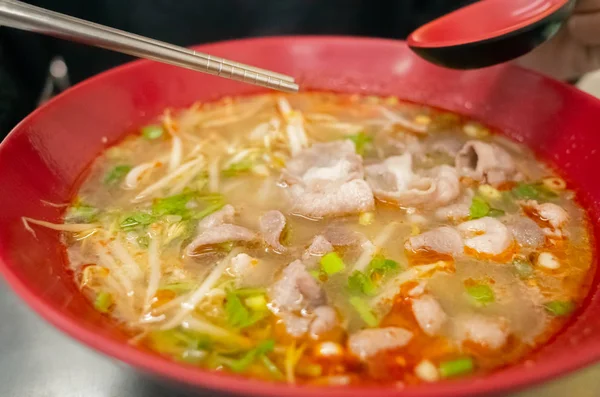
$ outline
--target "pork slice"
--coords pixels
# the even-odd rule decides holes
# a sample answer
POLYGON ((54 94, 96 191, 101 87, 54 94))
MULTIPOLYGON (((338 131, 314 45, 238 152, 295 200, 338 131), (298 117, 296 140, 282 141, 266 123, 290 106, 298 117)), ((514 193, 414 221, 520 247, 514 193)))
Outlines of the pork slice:
POLYGON ((497 350, 506 344, 509 333, 508 323, 503 318, 494 318, 476 314, 478 315, 466 315, 457 317, 454 322, 454 335, 459 342, 470 341, 493 350, 497 350))
POLYGON ((367 329, 359 331, 351 335, 348 340, 348 349, 356 356, 363 360, 367 359, 381 352, 401 348, 409 343, 413 336, 412 332, 402 328, 396 327, 387 327, 375 329, 367 329))
POLYGON ((348 140, 341 140, 324 143, 315 143, 310 148, 305 149, 296 156, 288 161, 285 168, 282 173, 283 179, 290 185, 301 183, 306 186, 319 185, 332 182, 339 183, 343 183, 355 179, 361 179, 363 175, 362 158, 356 154, 354 144, 348 140))
POLYGON ((428 250, 444 254, 457 255, 463 252, 463 241, 459 232, 452 227, 442 226, 409 238, 405 244, 405 249, 409 251, 416 252, 423 250, 428 250))
POLYGON ((442 327, 446 322, 448 318, 438 301, 430 294, 425 294, 417 298, 412 298, 412 308, 414 316, 421 329, 428 335, 432 336, 438 334, 442 327))
POLYGON ((567 223, 569 219, 569 215, 564 209, 557 205, 553 203, 544 203, 540 204, 535 200, 527 200, 524 204, 524 206, 530 208, 539 218, 541 220, 549 223, 552 228, 556 229, 560 229, 567 223))
POLYGON ((286 218, 280 211, 272 210, 264 214, 260 219, 260 231, 266 243, 278 252, 285 252, 286 248, 280 243, 281 235, 286 225, 286 218))
POLYGON ((455 138, 443 138, 441 139, 435 139, 431 144, 431 150, 437 152, 445 154, 454 157, 456 156, 462 147, 461 141, 455 138))
POLYGON ((334 249, 333 245, 322 235, 316 235, 307 250, 303 253, 302 257, 302 261, 309 270, 317 266, 319 262, 321 257, 328 253, 333 251, 334 249))
POLYGON ((545 238, 543 230, 532 220, 529 218, 521 216, 511 217, 507 222, 507 227, 519 245, 523 247, 535 249, 544 244, 545 238))
POLYGON ((270 296, 275 307, 276 311, 282 311, 291 312, 309 308, 315 308, 326 303, 326 297, 324 292, 316 280, 308 273, 304 264, 301 261, 297 260, 288 265, 283 271, 281 278, 270 288, 270 296))
POLYGON ((323 334, 333 329, 338 323, 337 315, 334 309, 330 306, 319 306, 313 311, 314 318, 310 325, 309 331, 312 336, 318 336, 323 334))
POLYGON ((275 267, 274 264, 267 259, 257 259, 245 253, 240 253, 232 258, 227 273, 236 279, 235 282, 236 286, 240 288, 255 288, 264 287, 271 284, 275 267))
POLYGON ((465 245, 477 252, 490 255, 499 255, 508 249, 514 241, 514 239, 510 231, 503 223, 496 219, 491 217, 485 217, 478 219, 465 222, 457 226, 458 231, 463 235, 465 245))
POLYGON ((188 245, 185 250, 186 255, 192 256, 200 247, 228 242, 243 241, 247 242, 256 240, 257 236, 255 233, 244 227, 230 224, 221 224, 205 230, 188 245))
POLYGON ((475 180, 495 185, 511 180, 516 176, 517 172, 515 163, 511 155, 505 150, 496 144, 483 142, 476 140, 472 140, 465 143, 465 144, 456 156, 455 161, 456 168, 460 175, 469 177, 475 180))
POLYGON ((309 330, 311 323, 311 318, 286 312, 283 312, 278 314, 282 321, 288 334, 293 337, 299 338, 305 335, 309 330))
POLYGON ((341 224, 331 224, 323 231, 323 236, 331 245, 336 246, 345 247, 357 245, 361 244, 365 240, 365 236, 358 232, 349 229, 348 227, 341 224))
POLYGON ((208 229, 215 226, 234 222, 235 210, 232 205, 227 204, 222 208, 214 213, 209 215, 200 221, 198 225, 198 229, 208 229))
POLYGON ((447 204, 456 198, 460 192, 460 183, 454 169, 446 165, 434 168, 420 175, 413 172, 412 165, 412 157, 410 153, 406 153, 400 156, 389 157, 381 163, 366 167, 367 180, 377 198, 384 201, 393 202, 402 207, 433 207, 447 204))
POLYGON ((471 189, 466 189, 461 197, 455 202, 442 207, 437 209, 435 213, 436 218, 443 220, 451 220, 456 221, 463 220, 469 217, 470 213, 470 209, 472 201, 474 194, 471 189))
POLYGON ((301 215, 314 218, 320 218, 328 216, 336 216, 371 211, 374 207, 374 200, 372 192, 368 184, 363 179, 357 179, 338 185, 327 185, 316 188, 310 188, 297 184, 288 189, 288 194, 293 205, 292 212, 301 215))

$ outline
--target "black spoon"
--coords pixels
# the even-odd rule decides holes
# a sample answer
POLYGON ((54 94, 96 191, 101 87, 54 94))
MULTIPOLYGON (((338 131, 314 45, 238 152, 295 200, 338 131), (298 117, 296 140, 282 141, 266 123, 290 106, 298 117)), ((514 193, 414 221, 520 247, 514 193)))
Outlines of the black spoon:
POLYGON ((455 69, 476 69, 501 63, 514 59, 527 53, 555 35, 574 8, 575 0, 482 0, 444 16, 421 27, 412 33, 407 40, 409 47, 421 57, 437 65, 455 69))

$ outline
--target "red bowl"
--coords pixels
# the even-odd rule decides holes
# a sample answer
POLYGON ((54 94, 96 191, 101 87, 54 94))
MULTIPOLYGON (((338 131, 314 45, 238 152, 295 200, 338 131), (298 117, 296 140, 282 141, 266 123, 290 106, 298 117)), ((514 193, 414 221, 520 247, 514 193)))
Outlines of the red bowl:
MULTIPOLYGON (((366 393, 375 393, 379 396, 463 396, 504 391, 534 384, 576 369, 600 359, 600 299, 598 274, 593 275, 591 291, 582 308, 562 332, 524 361, 488 375, 403 389, 391 385, 374 388, 326 388, 292 387, 206 371, 179 364, 127 344, 127 336, 108 318, 98 313, 79 292, 66 268, 64 251, 55 232, 37 228, 37 240, 25 230, 20 219, 23 215, 58 222, 61 210, 45 205, 40 200, 58 203, 69 201, 85 169, 102 150, 120 139, 125 132, 146 123, 168 107, 184 107, 197 100, 207 101, 228 95, 250 94, 259 91, 254 87, 158 63, 140 61, 109 71, 80 84, 38 109, 17 126, 0 146, 0 183, 4 192, 0 198, 0 270, 14 290, 39 314, 58 328, 88 346, 160 378, 191 387, 266 396, 300 397, 310 392, 325 397, 357 397, 366 393)), ((569 86, 512 66, 504 66, 468 72, 442 69, 420 60, 402 42, 372 39, 321 37, 285 37, 234 41, 197 47, 201 51, 296 76, 304 89, 380 95, 395 95, 407 100, 443 108, 475 118, 503 131, 509 136, 534 148, 539 155, 556 165, 578 191, 581 203, 588 209, 596 241, 600 236, 600 184, 595 170, 600 169, 600 101, 569 86)))

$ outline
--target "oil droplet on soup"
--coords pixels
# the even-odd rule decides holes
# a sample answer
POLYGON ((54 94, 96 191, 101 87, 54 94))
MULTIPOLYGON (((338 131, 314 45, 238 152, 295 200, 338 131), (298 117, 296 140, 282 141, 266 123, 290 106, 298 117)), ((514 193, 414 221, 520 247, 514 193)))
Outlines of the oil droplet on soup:
POLYGON ((65 224, 51 226, 64 231, 71 266, 81 288, 98 310, 116 319, 141 343, 161 354, 192 365, 289 383, 344 384, 379 382, 421 383, 484 373, 519 360, 558 331, 587 293, 592 251, 586 215, 563 180, 524 147, 506 140, 484 125, 447 112, 390 99, 315 93, 290 96, 272 95, 226 99, 177 111, 169 111, 97 158, 65 216, 65 224))

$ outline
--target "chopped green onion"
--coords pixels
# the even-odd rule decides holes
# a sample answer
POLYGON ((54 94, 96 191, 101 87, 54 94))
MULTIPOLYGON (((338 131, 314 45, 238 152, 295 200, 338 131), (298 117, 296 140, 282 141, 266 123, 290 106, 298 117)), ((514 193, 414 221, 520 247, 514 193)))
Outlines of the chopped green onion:
POLYGON ((262 288, 242 288, 232 291, 238 296, 243 297, 247 297, 255 295, 263 295, 267 293, 266 289, 262 288))
POLYGON ((260 311, 266 311, 267 309, 267 302, 266 298, 264 294, 260 294, 260 295, 251 296, 245 299, 244 302, 245 305, 252 310, 259 312, 260 311))
POLYGON ((351 292, 356 293, 364 293, 365 295, 372 296, 376 295, 377 291, 377 288, 370 277, 361 272, 356 269, 348 279, 348 287, 351 292))
POLYGON ((211 204, 202 210, 194 214, 194 218, 197 219, 202 219, 211 214, 221 209, 226 204, 223 202, 217 202, 219 203, 215 203, 211 204))
POLYGON ((575 303, 568 301, 554 301, 544 304, 545 310, 550 314, 557 317, 562 316, 566 316, 570 314, 574 311, 575 307, 575 303))
POLYGON ((491 303, 495 301, 495 296, 492 288, 487 285, 477 284, 478 285, 467 286, 466 289, 467 293, 479 304, 485 305, 491 303))
POLYGON ((487 216, 490 211, 490 206, 486 201, 479 197, 475 196, 472 201, 469 211, 470 219, 478 219, 487 216))
POLYGON ((117 165, 107 173, 104 178, 104 183, 108 185, 113 185, 120 182, 127 174, 131 169, 132 167, 128 165, 117 165))
POLYGON ((356 153, 360 155, 363 155, 365 151, 370 144, 373 140, 370 136, 366 135, 364 132, 360 132, 360 133, 352 135, 348 135, 344 138, 351 140, 355 145, 356 149, 356 153))
POLYGON ((239 359, 230 361, 225 363, 232 371, 237 372, 242 372, 248 368, 257 358, 264 356, 268 353, 273 351, 275 346, 274 340, 265 340, 260 343, 257 347, 247 352, 239 359))
POLYGON ((70 207, 67 211, 65 215, 65 221, 74 222, 88 223, 92 223, 95 219, 100 209, 87 205, 81 204, 70 207))
POLYGON ((155 124, 153 125, 148 125, 141 128, 141 132, 144 137, 149 140, 154 140, 159 138, 163 135, 164 131, 163 127, 161 125, 155 124))
POLYGON ((138 212, 131 214, 127 217, 120 223, 120 227, 125 230, 130 230, 134 229, 138 227, 142 227, 147 226, 151 224, 155 221, 155 217, 150 214, 143 212, 138 212))
POLYGON ((511 191, 516 198, 523 199, 543 199, 547 200, 558 197, 557 193, 554 192, 542 184, 532 184, 520 183, 515 187, 511 191))
POLYGON ((372 212, 364 212, 359 215, 359 224, 365 226, 369 225, 373 223, 375 218, 375 214, 372 212))
POLYGON ((225 310, 227 314, 229 324, 236 328, 245 328, 250 326, 263 319, 267 314, 263 311, 255 312, 251 313, 242 302, 238 296, 233 292, 229 292, 226 297, 225 310))
POLYGON ((152 212, 155 216, 174 215, 179 215, 185 218, 189 217, 190 210, 187 207, 188 202, 197 194, 194 192, 188 192, 164 198, 155 199, 152 205, 152 212))
POLYGON ((113 299, 111 294, 107 292, 100 292, 96 297, 94 304, 95 309, 103 313, 104 313, 108 312, 113 303, 113 299))
POLYGON ((323 256, 320 261, 321 269, 328 275, 339 273, 345 269, 345 265, 343 261, 338 254, 334 252, 330 252, 323 256))
POLYGON ((360 297, 355 296, 351 297, 349 301, 350 303, 358 313, 363 321, 370 327, 374 327, 378 325, 378 321, 368 304, 360 297))
POLYGON ((449 378, 468 374, 472 372, 474 368, 474 364, 472 358, 462 358, 454 360, 442 362, 439 366, 440 375, 444 378, 449 378))
POLYGON ((513 265, 518 275, 521 279, 525 279, 530 277, 533 275, 534 271, 533 267, 529 261, 527 259, 523 258, 517 258, 513 260, 513 265))
POLYGON ((399 266, 396 261, 379 256, 375 256, 371 261, 368 266, 370 272, 376 272, 382 275, 386 274, 393 271, 398 270, 399 266))

